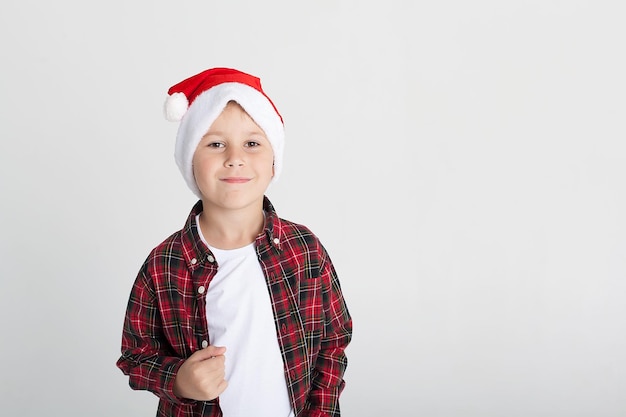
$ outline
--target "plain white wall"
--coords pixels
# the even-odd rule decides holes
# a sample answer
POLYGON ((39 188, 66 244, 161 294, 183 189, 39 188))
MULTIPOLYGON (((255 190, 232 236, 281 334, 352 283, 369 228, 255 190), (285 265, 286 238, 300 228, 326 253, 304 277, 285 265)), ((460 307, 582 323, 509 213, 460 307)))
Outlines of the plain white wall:
POLYGON ((312 227, 328 248, 339 272, 355 327, 342 403, 343 416, 517 417, 626 416, 626 152, 625 12, 621 1, 324 1, 304 3, 289 1, 122 1, 92 2, 62 0, 7 2, 0 13, 1 78, 0 169, 0 316, 2 320, 0 414, 8 416, 154 416, 157 398, 149 393, 132 391, 116 366, 128 292, 138 269, 150 249, 182 225, 194 201, 172 160, 176 125, 165 121, 160 111, 168 86, 211 66, 232 66, 258 75, 286 119, 287 139, 284 176, 268 193, 282 216, 312 227))

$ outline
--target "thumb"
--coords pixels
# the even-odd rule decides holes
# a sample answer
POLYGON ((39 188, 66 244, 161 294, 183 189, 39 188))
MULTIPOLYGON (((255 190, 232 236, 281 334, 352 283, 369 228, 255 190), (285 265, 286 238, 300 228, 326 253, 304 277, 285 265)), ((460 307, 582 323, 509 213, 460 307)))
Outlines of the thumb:
POLYGON ((204 360, 209 359, 213 357, 223 355, 227 349, 224 347, 214 346, 210 345, 194 353, 193 356, 195 356, 197 360, 204 360))

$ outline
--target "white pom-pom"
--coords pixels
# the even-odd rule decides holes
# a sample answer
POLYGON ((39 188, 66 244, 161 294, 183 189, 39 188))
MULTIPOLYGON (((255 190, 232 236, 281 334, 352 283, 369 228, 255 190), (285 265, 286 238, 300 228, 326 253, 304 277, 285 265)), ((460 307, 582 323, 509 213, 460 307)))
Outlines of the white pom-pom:
POLYGON ((169 121, 176 122, 181 120, 184 115, 188 110, 189 104, 188 100, 184 93, 178 92, 168 96, 165 102, 164 107, 164 112, 165 118, 169 121))

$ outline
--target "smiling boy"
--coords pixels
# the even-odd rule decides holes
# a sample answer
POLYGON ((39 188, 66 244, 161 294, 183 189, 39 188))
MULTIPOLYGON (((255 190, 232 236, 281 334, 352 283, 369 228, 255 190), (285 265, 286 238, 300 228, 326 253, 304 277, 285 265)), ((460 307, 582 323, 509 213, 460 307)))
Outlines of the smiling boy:
POLYGON ((166 109, 167 118, 180 121, 176 142, 175 159, 188 186, 199 198, 182 228, 152 250, 139 272, 130 294, 122 338, 122 354, 116 365, 127 375, 131 388, 148 390, 160 397, 157 416, 214 416, 239 417, 340 416, 339 397, 345 384, 343 377, 347 364, 345 349, 351 340, 352 324, 332 262, 319 240, 308 228, 280 218, 264 193, 281 172, 284 137, 283 119, 262 88, 258 78, 234 69, 214 68, 195 75, 170 88, 166 109))

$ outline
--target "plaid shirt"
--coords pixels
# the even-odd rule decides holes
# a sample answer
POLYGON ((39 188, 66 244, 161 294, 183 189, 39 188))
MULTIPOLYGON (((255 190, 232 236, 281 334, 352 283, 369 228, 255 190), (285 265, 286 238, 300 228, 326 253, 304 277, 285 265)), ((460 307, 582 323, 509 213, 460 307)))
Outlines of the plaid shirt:
MULTIPOLYGON (((343 375, 347 365, 344 350, 352 338, 352 321, 343 298, 338 278, 327 252, 314 234, 307 228, 279 218, 269 200, 264 198, 266 221, 264 230, 255 241, 257 255, 265 277, 272 304, 277 335, 283 359, 290 400, 296 416, 309 417, 340 416, 339 397, 344 385, 343 375)), ((174 380, 183 361, 209 341, 206 312, 206 292, 198 289, 208 287, 217 270, 215 259, 198 234, 195 216, 203 211, 200 200, 192 210, 183 228, 153 249, 139 271, 130 295, 122 335, 122 354, 116 365, 129 377, 130 388, 151 391, 160 398, 157 417, 217 417, 222 415, 218 399, 206 402, 179 398, 173 394, 174 380)))

